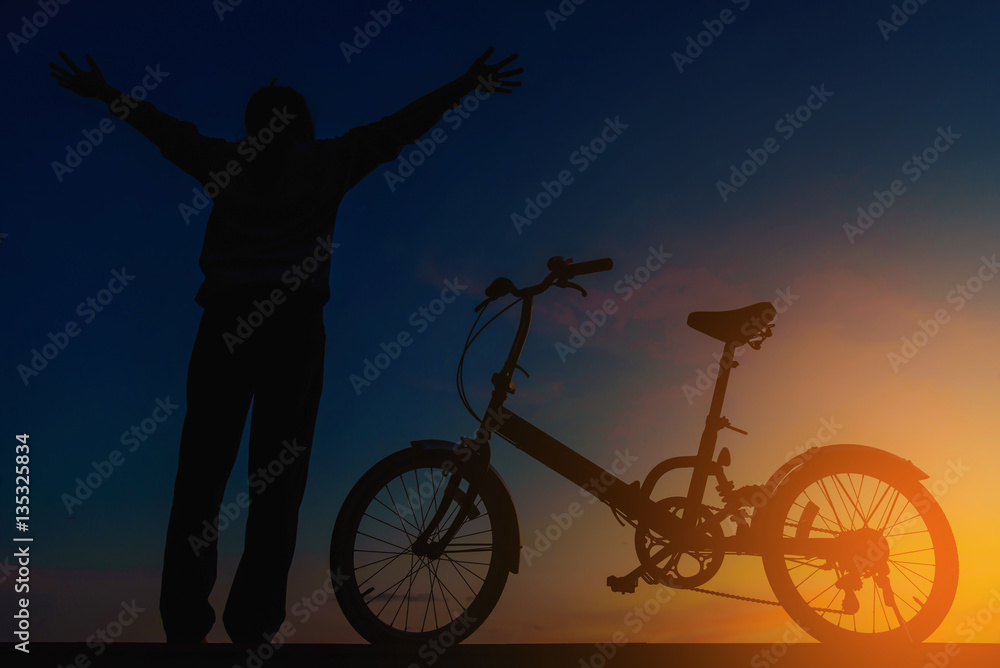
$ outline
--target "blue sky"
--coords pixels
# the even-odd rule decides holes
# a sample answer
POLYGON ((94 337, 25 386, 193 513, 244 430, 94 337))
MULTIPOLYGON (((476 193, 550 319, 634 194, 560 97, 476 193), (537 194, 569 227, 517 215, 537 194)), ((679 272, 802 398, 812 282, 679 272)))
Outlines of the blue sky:
MULTIPOLYGON (((584 279, 594 298, 555 292, 542 299, 522 365, 532 373, 510 406, 602 464, 625 442, 642 454, 637 478, 662 457, 694 450, 707 400, 689 404, 681 388, 712 360, 713 344, 683 326, 687 311, 737 308, 789 290, 801 297, 759 359, 731 388, 734 424, 753 424, 766 443, 744 451, 743 476, 765 476, 833 410, 843 413, 847 441, 889 439, 887 449, 901 450, 902 436, 864 407, 890 396, 913 407, 935 387, 995 398, 999 374, 995 357, 969 359, 999 315, 995 286, 983 292, 928 351, 897 373, 884 355, 940 305, 953 282, 966 279, 995 248, 998 168, 996 9, 986 3, 928 1, 891 33, 878 27, 893 14, 893 3, 841 2, 780 7, 751 0, 692 4, 585 2, 553 27, 547 15, 558 3, 410 2, 348 63, 340 47, 386 3, 244 2, 219 16, 211 1, 177 3, 69 3, 15 51, 8 38, 4 116, 7 196, 3 200, 0 282, 5 287, 0 412, 6 440, 23 431, 31 434, 39 639, 83 639, 132 597, 149 604, 128 639, 162 640, 155 599, 183 411, 185 372, 201 309, 194 303, 206 213, 185 222, 178 209, 196 185, 133 129, 118 121, 80 165, 58 179, 52 167, 109 115, 98 101, 79 99, 50 80, 46 64, 62 49, 78 61, 92 53, 111 83, 127 91, 153 69, 166 73, 147 96, 156 106, 212 135, 236 140, 248 95, 274 78, 304 92, 321 137, 333 137, 392 112, 462 73, 487 46, 519 55, 523 86, 510 96, 493 95, 458 121, 440 123, 446 136, 403 183, 387 184, 384 165, 347 195, 338 213, 327 325, 325 384, 290 591, 309 591, 322 569, 335 516, 351 485, 371 464, 415 438, 456 438, 475 429, 454 394, 454 367, 484 287, 501 274, 522 285, 540 280, 548 257, 614 258, 613 271, 584 279), (166 398, 179 405, 71 515, 62 498, 166 398), (618 299, 621 310, 564 364, 554 348, 605 298, 618 299), (865 234, 850 240, 843 229, 898 178, 908 189, 865 234), (414 342, 360 394, 348 380, 403 331, 414 342), (26 384, 17 370, 72 320, 81 330, 26 384), (613 287, 660 247, 673 256, 627 301, 613 287), (511 220, 566 169, 574 178, 531 224, 518 230, 511 220), (717 186, 771 138, 778 147, 724 202, 717 186), (446 280, 469 287, 419 333, 410 316, 440 296, 446 280), (958 137, 915 182, 902 169, 949 128, 958 137), (77 307, 106 289, 116 270, 135 276, 92 319, 77 307), (673 56, 709 27, 724 28, 680 72, 673 56), (821 88, 829 93, 790 136, 779 123, 821 88), (582 171, 578 152, 612 125, 618 134, 582 171), (823 368, 797 375, 811 361, 823 368)), ((618 610, 601 601, 606 565, 579 564, 568 548, 512 580, 511 590, 477 640, 581 641, 612 627, 618 610), (565 614, 543 611, 529 624, 511 606, 560 569, 588 584, 557 580, 565 614)), ((513 489, 525 536, 573 499, 574 489, 511 449, 498 448, 497 467, 513 489)), ((513 321, 503 318, 475 349, 467 368, 472 400, 484 406, 489 375, 500 363, 513 321)), ((299 637, 316 641, 357 639, 333 609, 299 637)), ((240 522, 226 533, 216 603, 223 600, 241 544, 240 522)), ((785 622, 776 617, 758 627, 720 632, 709 640, 768 640, 785 622)), ((38 5, 17 0, 0 11, 4 32, 19 30, 38 5)), ((954 454, 922 440, 911 456, 936 471, 954 454)), ((593 513, 582 536, 631 538, 606 516, 593 513)), ((991 437, 978 431, 955 452, 996 467, 984 452, 991 437)), ((968 513, 977 494, 996 492, 967 483, 948 513, 968 513)), ((953 423, 986 423, 986 415, 955 399, 953 423)), ((962 610, 973 611, 986 600, 980 588, 960 591, 962 610)), ((718 616, 732 609, 699 601, 690 610, 718 616)), ((234 474, 226 499, 242 489, 234 474)), ((988 563, 985 546, 972 563, 988 563)))

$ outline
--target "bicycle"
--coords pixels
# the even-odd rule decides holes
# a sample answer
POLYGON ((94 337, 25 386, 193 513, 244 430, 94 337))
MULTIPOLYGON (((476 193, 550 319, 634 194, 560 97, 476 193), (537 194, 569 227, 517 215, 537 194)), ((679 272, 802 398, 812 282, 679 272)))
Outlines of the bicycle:
POLYGON ((957 549, 949 523, 932 494, 919 482, 929 477, 908 460, 869 446, 844 444, 811 448, 782 464, 763 485, 736 486, 724 473, 732 458, 725 446, 716 456, 717 435, 723 428, 741 432, 720 413, 737 349, 745 344, 756 350, 772 333, 776 309, 767 301, 730 311, 690 313, 687 325, 725 344, 705 426, 696 455, 669 458, 655 465, 642 482, 627 483, 505 408, 518 368, 529 329, 534 298, 552 286, 587 292, 572 278, 613 268, 610 259, 578 263, 556 257, 548 262, 549 273, 539 284, 519 289, 507 278, 498 278, 487 289, 459 361, 456 382, 464 406, 480 422, 474 439, 416 441, 373 466, 352 489, 338 515, 331 543, 331 569, 343 568, 347 580, 335 593, 349 623, 369 642, 416 645, 439 641, 445 648, 467 637, 486 619, 498 600, 509 574, 518 572, 521 546, 517 514, 508 489, 490 462, 490 439, 496 434, 607 504, 620 522, 634 527, 638 567, 623 576, 609 576, 606 583, 614 592, 635 593, 638 581, 779 605, 809 634, 823 642, 874 643, 924 640, 939 626, 953 603, 958 577, 957 549), (493 391, 486 413, 477 416, 466 398, 462 373, 466 353, 483 329, 520 302, 520 321, 504 365, 492 378, 493 391), (777 603, 702 589, 729 555, 760 556, 777 603), (662 476, 677 469, 691 469, 687 494, 654 500, 651 495, 662 476), (475 331, 488 304, 507 295, 517 298, 475 331), (723 507, 708 506, 704 501, 709 479, 713 477, 723 507))

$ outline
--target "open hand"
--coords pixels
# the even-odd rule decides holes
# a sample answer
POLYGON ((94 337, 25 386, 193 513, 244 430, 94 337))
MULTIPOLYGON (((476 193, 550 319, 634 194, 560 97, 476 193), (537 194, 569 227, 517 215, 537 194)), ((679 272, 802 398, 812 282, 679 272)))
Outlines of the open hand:
POLYGON ((478 58, 468 70, 467 75, 475 78, 478 84, 475 88, 489 92, 498 92, 509 94, 513 92, 510 88, 522 86, 520 81, 507 80, 509 78, 523 73, 523 68, 500 71, 518 57, 517 52, 492 65, 487 64, 486 60, 491 56, 494 50, 491 46, 478 58))
POLYGON ((111 88, 93 58, 89 55, 85 56, 87 63, 90 67, 90 71, 81 70, 64 52, 58 51, 60 55, 72 71, 68 71, 62 67, 51 62, 47 63, 53 70, 49 73, 57 82, 61 86, 83 97, 104 97, 111 88))

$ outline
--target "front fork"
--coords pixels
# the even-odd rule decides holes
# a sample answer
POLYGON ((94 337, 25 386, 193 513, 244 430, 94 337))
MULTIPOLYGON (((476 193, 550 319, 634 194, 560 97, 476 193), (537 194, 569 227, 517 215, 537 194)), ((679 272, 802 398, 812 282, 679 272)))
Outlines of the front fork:
POLYGON ((439 506, 425 528, 414 541, 411 547, 413 554, 434 560, 440 558, 447 546, 466 520, 477 518, 480 513, 476 503, 479 486, 490 466, 491 459, 490 440, 493 434, 503 423, 503 405, 509 394, 514 392, 513 382, 501 372, 493 375, 494 389, 489 406, 473 439, 462 437, 459 447, 455 448, 456 459, 462 460, 451 473, 439 506), (439 532, 441 523, 452 506, 452 502, 458 502, 459 508, 450 525, 439 538, 431 539, 439 532), (465 491, 460 488, 462 480, 468 480, 469 484, 465 491))

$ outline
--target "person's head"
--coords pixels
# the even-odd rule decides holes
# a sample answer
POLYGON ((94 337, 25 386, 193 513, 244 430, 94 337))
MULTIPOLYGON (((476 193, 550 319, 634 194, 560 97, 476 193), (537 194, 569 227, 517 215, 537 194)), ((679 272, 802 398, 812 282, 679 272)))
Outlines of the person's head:
POLYGON ((262 143, 268 138, 267 134, 273 132, 272 142, 278 145, 289 146, 301 142, 316 139, 312 117, 303 95, 291 87, 275 85, 276 79, 268 86, 259 88, 250 98, 245 109, 244 124, 247 137, 257 137, 262 143), (269 132, 260 137, 260 132, 265 129, 269 132))

